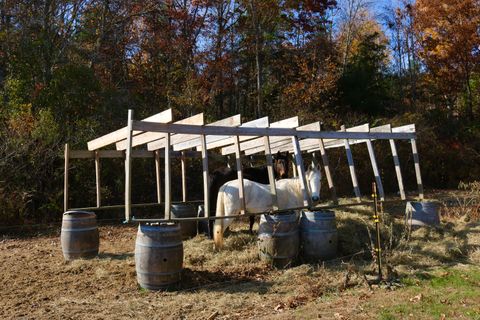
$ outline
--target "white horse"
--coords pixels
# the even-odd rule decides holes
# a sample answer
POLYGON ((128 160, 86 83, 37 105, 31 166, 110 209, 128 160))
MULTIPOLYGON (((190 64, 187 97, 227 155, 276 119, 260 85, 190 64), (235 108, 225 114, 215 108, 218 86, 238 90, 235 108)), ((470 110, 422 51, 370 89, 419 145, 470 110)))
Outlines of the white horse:
MULTIPOLYGON (((269 185, 261 184, 245 179, 244 182, 244 195, 246 211, 250 213, 255 213, 266 212, 272 210, 273 203, 269 185)), ((277 201, 277 205, 280 210, 292 208, 296 208, 304 206, 304 197, 301 186, 300 180, 297 176, 296 178, 284 179, 276 181, 277 201)), ((216 217, 238 215, 241 211, 239 195, 238 180, 226 182, 219 190, 216 207, 216 217)), ((305 175, 307 182, 307 187, 313 202, 318 202, 320 198, 320 188, 321 172, 319 166, 312 163, 305 175)), ((214 241, 216 249, 221 249, 223 245, 223 234, 227 227, 232 223, 233 219, 216 219, 214 227, 214 241)))

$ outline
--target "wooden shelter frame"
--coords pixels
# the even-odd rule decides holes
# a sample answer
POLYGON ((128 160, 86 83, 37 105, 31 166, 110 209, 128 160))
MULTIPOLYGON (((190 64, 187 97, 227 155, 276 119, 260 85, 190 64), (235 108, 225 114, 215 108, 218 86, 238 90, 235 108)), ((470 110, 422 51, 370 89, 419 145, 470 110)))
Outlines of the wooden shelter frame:
POLYGON ((261 153, 265 153, 273 206, 271 213, 282 212, 287 210, 278 210, 274 175, 272 154, 286 151, 293 152, 297 170, 304 196, 304 207, 288 209, 312 208, 303 165, 302 152, 320 152, 327 181, 334 206, 322 206, 323 209, 337 206, 337 196, 327 153, 328 149, 344 147, 346 154, 357 204, 361 204, 361 196, 356 174, 351 145, 366 143, 374 175, 378 188, 381 202, 386 200, 372 142, 376 140, 389 140, 401 199, 406 200, 401 168, 395 140, 408 140, 411 144, 418 189, 418 198, 423 200, 423 190, 414 124, 391 128, 389 124, 371 128, 368 124, 347 128, 343 127, 338 131, 322 131, 320 121, 300 126, 298 116, 272 123, 265 117, 241 124, 241 115, 235 115, 206 125, 203 113, 173 122, 173 111, 169 109, 139 121, 133 119, 133 110, 128 111, 127 126, 88 142, 88 150, 70 150, 69 145, 65 144, 64 191, 64 211, 69 210, 69 179, 70 159, 95 159, 96 193, 96 206, 81 209, 97 210, 113 208, 125 208, 125 222, 144 221, 199 220, 220 218, 207 216, 210 209, 209 196, 208 150, 220 148, 223 156, 235 154, 242 214, 253 215, 245 211, 243 172, 241 157, 261 153), (181 160, 182 202, 199 202, 187 200, 186 176, 187 158, 201 157, 202 163, 205 214, 204 218, 171 219, 171 159, 176 158, 181 160), (102 206, 100 164, 101 158, 125 158, 125 205, 102 206), (153 158, 155 163, 156 188, 157 202, 146 204, 132 204, 131 194, 132 174, 132 161, 136 158, 153 158), (161 219, 135 219, 132 214, 132 207, 159 205, 164 202, 165 216, 161 219), (164 158, 164 198, 162 202, 161 167, 160 158, 164 158), (112 144, 116 145, 116 150, 100 150, 112 144), (147 149, 132 149, 146 144, 147 149))

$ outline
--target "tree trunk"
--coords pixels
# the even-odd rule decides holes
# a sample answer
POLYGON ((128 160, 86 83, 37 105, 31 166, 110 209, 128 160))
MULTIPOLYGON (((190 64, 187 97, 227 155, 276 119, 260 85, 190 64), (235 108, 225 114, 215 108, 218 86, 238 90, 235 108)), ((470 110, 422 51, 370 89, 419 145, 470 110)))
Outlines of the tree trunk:
POLYGON ((262 111, 263 104, 262 85, 262 67, 263 67, 261 58, 262 44, 260 25, 255 4, 254 5, 254 1, 250 1, 251 8, 252 14, 252 21, 253 27, 255 31, 255 61, 256 73, 257 95, 257 102, 255 112, 255 117, 261 117, 263 112, 262 111))

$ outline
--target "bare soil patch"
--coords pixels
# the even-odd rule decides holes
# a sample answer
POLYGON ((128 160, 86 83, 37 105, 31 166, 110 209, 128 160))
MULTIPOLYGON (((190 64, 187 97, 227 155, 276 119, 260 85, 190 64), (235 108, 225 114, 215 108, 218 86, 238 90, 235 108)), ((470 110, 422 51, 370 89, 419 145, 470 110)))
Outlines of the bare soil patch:
POLYGON ((285 270, 272 269, 259 261, 255 235, 248 234, 246 222, 235 223, 230 234, 225 240, 225 250, 218 252, 213 251, 213 242, 200 235, 184 242, 185 255, 182 282, 170 291, 152 292, 139 288, 136 281, 134 258, 136 226, 100 226, 100 255, 95 259, 64 262, 60 245, 60 226, 51 233, 17 237, 5 236, 0 242, 0 264, 2 268, 0 275, 0 319, 103 319, 107 318, 168 319, 289 319, 293 318, 352 319, 377 318, 377 304, 393 305, 410 294, 404 293, 400 279, 414 275, 423 270, 459 264, 466 265, 480 265, 480 223, 449 217, 439 228, 415 230, 406 237, 402 219, 394 217, 404 208, 386 208, 382 233, 386 254, 386 269, 392 286, 369 287, 364 276, 372 277, 376 268, 372 260, 369 234, 373 229, 370 207, 362 207, 344 211, 336 211, 340 258, 320 265, 300 264, 285 270))

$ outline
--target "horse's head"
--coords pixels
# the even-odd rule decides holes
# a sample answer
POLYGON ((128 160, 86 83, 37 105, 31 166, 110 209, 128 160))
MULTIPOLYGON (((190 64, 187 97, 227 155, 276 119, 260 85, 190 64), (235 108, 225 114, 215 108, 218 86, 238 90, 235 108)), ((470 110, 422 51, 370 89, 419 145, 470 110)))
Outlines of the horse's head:
POLYGON ((276 175, 276 177, 281 178, 288 178, 289 166, 290 162, 289 161, 289 152, 282 153, 278 151, 274 158, 274 168, 276 175))
POLYGON ((314 160, 309 167, 305 174, 308 186, 312 199, 313 203, 319 202, 320 198, 321 174, 320 165, 314 160))

